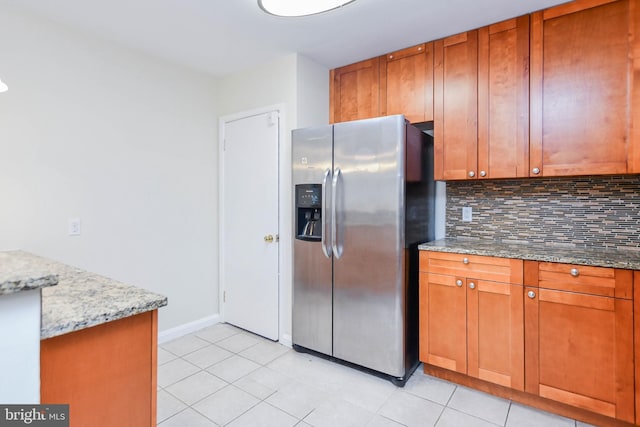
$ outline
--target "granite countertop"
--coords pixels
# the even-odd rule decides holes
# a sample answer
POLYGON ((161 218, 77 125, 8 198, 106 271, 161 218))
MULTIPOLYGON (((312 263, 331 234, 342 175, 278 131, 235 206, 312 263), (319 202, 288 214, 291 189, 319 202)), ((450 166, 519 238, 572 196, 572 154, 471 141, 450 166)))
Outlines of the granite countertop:
POLYGON ((167 305, 167 297, 77 268, 21 251, 0 252, 0 265, 6 260, 9 264, 16 266, 15 274, 24 274, 19 269, 24 265, 25 273, 33 271, 46 272, 49 276, 57 278, 58 285, 42 289, 42 308, 41 339, 49 338, 153 310, 167 305))
POLYGON ((0 252, 0 296, 28 290, 32 290, 57 285, 58 283, 58 276, 42 266, 38 259, 34 259, 31 255, 24 252, 15 251, 9 252, 0 252))
POLYGON ((447 238, 418 245, 420 250, 501 257, 548 262, 552 262, 636 270, 640 270, 640 251, 590 248, 585 249, 551 245, 541 245, 517 243, 509 243, 487 240, 456 238, 447 238))

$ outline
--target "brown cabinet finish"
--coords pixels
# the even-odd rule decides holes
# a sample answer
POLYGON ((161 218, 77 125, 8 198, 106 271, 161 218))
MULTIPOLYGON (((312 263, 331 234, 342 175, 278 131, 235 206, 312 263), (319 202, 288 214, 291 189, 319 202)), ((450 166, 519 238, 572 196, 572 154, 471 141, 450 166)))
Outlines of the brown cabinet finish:
POLYGON ((527 177, 529 172, 529 16, 523 16, 479 29, 478 80, 478 179, 527 177))
POLYGON ((379 100, 379 87, 380 75, 379 58, 374 58, 332 70, 330 74, 330 122, 332 123, 376 117, 380 115, 379 100))
POLYGON ((640 96, 637 79, 639 69, 640 43, 637 36, 637 30, 640 23, 640 8, 634 0, 579 0, 531 14, 531 92, 530 167, 533 175, 548 176, 619 174, 640 172, 639 155, 640 138, 633 120, 639 118, 640 96))
POLYGON ((499 23, 333 70, 330 74, 330 123, 393 114, 404 114, 412 122, 434 120, 435 180, 448 180, 640 173, 640 35, 640 7, 635 0, 576 0, 549 9, 499 23))
POLYGON ((433 43, 424 43, 419 45, 388 54, 380 58, 380 95, 381 115, 403 114, 411 123, 415 123, 433 120, 433 43))
POLYGON ((470 255, 454 253, 447 253, 422 251, 420 256, 421 270, 433 273, 469 277, 490 281, 523 284, 523 279, 522 260, 474 255, 470 255))
POLYGON ((483 380, 522 391, 524 387, 524 343, 523 320, 523 287, 520 285, 471 279, 467 279, 467 302, 468 318, 467 322, 468 358, 468 375, 483 380), (475 283, 475 290, 470 286, 475 283))
POLYGON ((456 281, 461 279, 451 276, 420 272, 420 290, 419 288, 420 310, 420 323, 419 327, 420 337, 419 359, 423 362, 465 374, 467 373, 467 328, 466 285, 457 286, 456 281))
POLYGON ((435 180, 454 180, 465 179, 469 176, 475 177, 477 169, 477 154, 478 74, 478 31, 474 30, 440 40, 434 42, 434 174, 435 180))
POLYGON ((420 360, 425 363, 454 371, 490 382, 519 390, 524 390, 524 353, 522 286, 522 261, 499 258, 430 252, 422 252, 420 256, 420 360), (515 279, 516 284, 494 281, 508 278, 515 279))
POLYGON ((527 279, 524 302, 526 349, 525 363, 526 377, 525 391, 549 399, 629 422, 634 422, 633 303, 628 292, 632 287, 631 271, 608 269, 603 269, 599 275, 596 267, 588 267, 590 274, 574 274, 575 270, 586 267, 528 261, 526 269, 538 269, 538 282, 528 282, 534 275, 524 275, 527 279), (610 292, 614 295, 624 295, 625 299, 606 295, 610 292))
POLYGON ((42 403, 65 403, 70 405, 70 427, 156 426, 157 350, 157 310, 154 310, 41 341, 40 370, 40 399, 42 403))

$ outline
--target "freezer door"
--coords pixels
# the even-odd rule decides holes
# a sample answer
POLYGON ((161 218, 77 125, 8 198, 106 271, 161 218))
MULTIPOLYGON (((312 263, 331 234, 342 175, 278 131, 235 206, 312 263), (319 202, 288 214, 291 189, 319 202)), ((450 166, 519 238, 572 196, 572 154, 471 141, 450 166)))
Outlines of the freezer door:
POLYGON ((405 375, 404 334, 404 201, 405 124, 403 115, 380 118, 336 124, 334 128, 334 198, 335 202, 334 293, 334 356, 347 361, 397 377, 405 375))
POLYGON ((308 241, 297 239, 296 220, 297 212, 294 189, 293 274, 292 342, 297 345, 329 355, 332 355, 332 265, 330 249, 330 216, 333 126, 328 125, 320 127, 292 130, 292 179, 294 187, 299 184, 321 184, 322 207, 321 218, 323 241, 308 241))

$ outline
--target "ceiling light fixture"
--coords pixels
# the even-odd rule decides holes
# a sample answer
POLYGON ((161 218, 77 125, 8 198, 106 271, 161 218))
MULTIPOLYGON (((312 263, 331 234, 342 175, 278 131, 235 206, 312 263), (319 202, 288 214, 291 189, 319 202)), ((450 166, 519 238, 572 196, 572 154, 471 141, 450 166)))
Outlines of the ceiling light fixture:
POLYGON ((0 93, 8 91, 8 87, 0 78, 0 93))
POLYGON ((355 1, 356 0, 308 0, 304 1, 296 0, 258 0, 258 5, 267 13, 278 16, 291 17, 306 16, 320 13, 339 8, 355 1))

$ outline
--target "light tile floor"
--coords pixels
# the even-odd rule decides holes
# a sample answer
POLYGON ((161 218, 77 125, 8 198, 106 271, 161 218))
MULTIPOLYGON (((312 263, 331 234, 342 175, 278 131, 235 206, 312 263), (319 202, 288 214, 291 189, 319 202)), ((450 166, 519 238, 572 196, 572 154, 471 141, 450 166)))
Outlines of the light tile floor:
POLYGON ((537 410, 425 375, 420 366, 402 389, 385 380, 311 355, 298 353, 286 347, 226 324, 218 324, 159 346, 158 353, 158 425, 162 427, 262 426, 267 427, 308 426, 325 427, 358 426, 382 426, 492 427, 499 426, 548 427, 563 426, 582 427, 586 424, 537 410))

